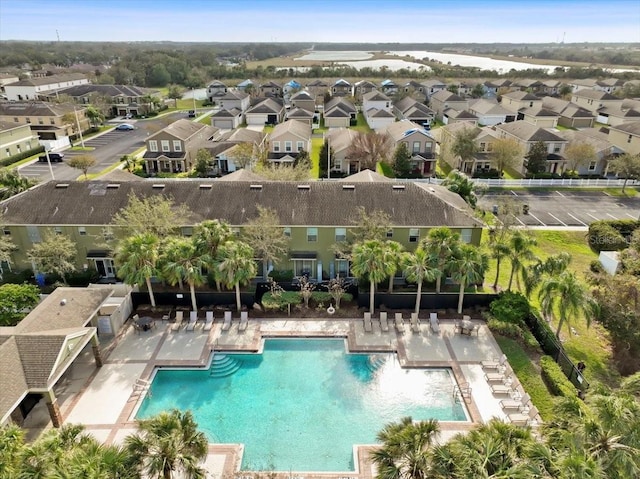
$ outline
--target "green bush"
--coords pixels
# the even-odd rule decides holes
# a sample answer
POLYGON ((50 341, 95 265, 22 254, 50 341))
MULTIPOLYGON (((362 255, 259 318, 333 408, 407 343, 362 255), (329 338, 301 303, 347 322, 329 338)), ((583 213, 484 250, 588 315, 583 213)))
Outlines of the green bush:
POLYGON ((544 381, 552 394, 565 397, 574 397, 577 393, 576 389, 570 381, 566 377, 559 365, 549 356, 542 356, 540 360, 541 374, 544 381))
POLYGON ((523 324, 530 312, 530 306, 526 297, 520 293, 508 291, 506 291, 499 294, 498 299, 494 300, 490 305, 490 311, 494 317, 502 321, 517 324, 523 324))
POLYGON ((594 273, 603 273, 604 269, 601 262, 600 261, 596 259, 597 260, 592 260, 590 263, 590 271, 594 273))
POLYGON ((298 291, 285 291, 275 296, 270 292, 264 294, 262 298, 262 305, 265 310, 273 310, 286 311, 289 304, 294 305, 300 304, 302 301, 302 297, 298 291))
POLYGON ((294 270, 273 270, 268 274, 274 281, 279 282, 291 282, 294 277, 294 270))
POLYGON ((605 251, 616 251, 624 249, 628 246, 625 236, 621 233, 619 229, 615 227, 609 221, 597 221, 590 224, 588 234, 588 242, 591 248, 596 252, 605 251))
POLYGON ((40 146, 29 150, 6 158, 2 158, 0 161, 0 166, 8 166, 18 162, 24 159, 44 152, 44 146, 40 146))
POLYGON ((490 330, 494 333, 500 334, 502 336, 518 340, 522 340, 524 335, 523 333, 523 329, 517 324, 497 319, 495 317, 491 317, 487 323, 490 330))
POLYGON ((91 268, 84 271, 74 272, 69 274, 66 279, 69 286, 80 287, 87 287, 90 283, 94 283, 99 280, 100 276, 97 270, 91 268))
MULTIPOLYGON (((333 298, 329 292, 321 291, 313 291, 311 298, 311 300, 318 304, 322 303, 323 305, 327 305, 334 302, 333 298)), ((347 293, 343 293, 341 297, 341 302, 346 301, 352 301, 353 298, 351 294, 347 293)))
POLYGON ((8 283, 17 284, 30 283, 34 282, 34 272, 30 269, 26 269, 21 271, 8 271, 3 273, 2 278, 2 283, 4 284, 8 283))

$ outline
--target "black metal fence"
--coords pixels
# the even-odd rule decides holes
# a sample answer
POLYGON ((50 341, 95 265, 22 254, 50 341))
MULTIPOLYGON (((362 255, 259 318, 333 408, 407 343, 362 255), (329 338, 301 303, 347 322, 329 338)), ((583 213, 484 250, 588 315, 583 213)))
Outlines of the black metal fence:
POLYGON ((541 318, 534 314, 530 314, 527 318, 526 322, 533 335, 538 341, 543 351, 554 359, 566 376, 577 389, 584 391, 590 387, 588 382, 575 364, 568 357, 562 345, 557 339, 555 335, 541 318))
MULTIPOLYGON (((374 299, 376 309, 383 305, 387 308, 392 309, 413 309, 415 306, 416 296, 416 292, 396 292, 392 293, 376 293, 374 299)), ((425 309, 439 310, 444 309, 457 309, 459 296, 458 293, 439 293, 427 292, 421 294, 420 308, 425 309)), ((488 307, 491 302, 497 298, 497 294, 488 294, 479 293, 475 294, 465 294, 463 301, 463 308, 482 307, 488 307)), ((369 293, 361 290, 357 298, 359 307, 368 307, 370 298, 369 293)))
MULTIPOLYGON (((227 306, 231 309, 236 309, 236 298, 234 290, 226 292, 196 292, 196 300, 198 307, 223 306, 227 306)), ((155 301, 157 306, 191 307, 191 296, 189 290, 182 292, 154 292, 155 301)), ((146 292, 135 292, 131 295, 134 309, 142 305, 146 305, 150 304, 149 294, 146 292)), ((248 308, 252 307, 254 303, 254 292, 241 292, 241 303, 248 308)))

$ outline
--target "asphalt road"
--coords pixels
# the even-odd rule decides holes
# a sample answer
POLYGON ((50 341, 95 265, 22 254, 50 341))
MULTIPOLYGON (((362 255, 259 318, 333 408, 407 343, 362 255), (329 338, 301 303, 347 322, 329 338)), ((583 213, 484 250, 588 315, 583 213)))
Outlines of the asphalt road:
MULTIPOLYGON (((137 121, 127 120, 126 122, 134 125, 137 129, 129 131, 119 131, 113 130, 93 138, 84 141, 85 146, 96 148, 91 151, 82 151, 64 150, 65 162, 59 163, 51 163, 55 180, 74 180, 83 174, 78 170, 67 166, 66 162, 75 155, 90 154, 98 161, 89 171, 89 173, 97 173, 118 162, 123 155, 131 153, 143 146, 146 138, 179 119, 187 117, 185 112, 177 112, 158 118, 137 121)), ((36 161, 19 168, 20 174, 43 181, 52 180, 48 164, 36 161)), ((116 125, 125 121, 115 121, 111 123, 116 125)), ((79 146, 81 142, 77 141, 74 145, 79 146)))
POLYGON ((566 189, 552 191, 521 191, 506 190, 496 193, 485 194, 478 202, 482 208, 490 211, 493 205, 497 204, 501 197, 509 197, 511 201, 521 205, 529 205, 529 215, 520 214, 517 218, 521 225, 544 227, 586 227, 592 222, 598 220, 627 219, 638 219, 640 215, 640 198, 627 198, 611 196, 601 191, 573 191, 566 189))

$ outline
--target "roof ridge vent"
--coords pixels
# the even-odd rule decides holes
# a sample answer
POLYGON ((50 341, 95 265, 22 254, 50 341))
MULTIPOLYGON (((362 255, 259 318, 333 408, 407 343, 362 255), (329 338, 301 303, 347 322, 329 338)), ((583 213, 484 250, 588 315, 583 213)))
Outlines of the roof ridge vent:
POLYGON ((212 189, 212 184, 200 184, 199 187, 201 189, 212 189))
POLYGON ((309 184, 300 184, 298 185, 297 186, 298 190, 310 190, 310 188, 311 188, 309 184))
POLYGON ((262 190, 263 186, 262 184, 250 184, 250 190, 262 190))
POLYGON ((345 190, 355 190, 355 185, 353 184, 344 184, 346 185, 342 185, 342 189, 345 190))
POLYGON ((120 184, 114 183, 110 183, 106 185, 107 190, 108 189, 118 189, 120 186, 120 184))
POLYGON ((392 184, 392 189, 395 190, 405 190, 405 185, 401 184, 394 184, 393 186, 392 184))
POLYGON ((157 189, 163 189, 165 186, 165 184, 157 183, 158 184, 154 184, 153 183, 152 188, 157 189))
POLYGON ((68 188, 69 184, 70 183, 57 183, 55 186, 55 188, 60 188, 60 189, 64 188, 68 188))

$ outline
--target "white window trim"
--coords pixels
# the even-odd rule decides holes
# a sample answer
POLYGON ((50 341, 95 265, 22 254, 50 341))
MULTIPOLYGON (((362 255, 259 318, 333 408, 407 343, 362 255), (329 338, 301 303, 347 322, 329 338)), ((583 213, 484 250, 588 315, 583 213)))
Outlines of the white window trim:
POLYGON ((157 140, 149 140, 149 150, 152 152, 158 152, 158 147, 157 140))
POLYGON ((173 140, 173 148, 175 152, 182 152, 182 144, 180 140, 173 140))
POLYGON ((162 152, 170 152, 170 144, 169 140, 161 140, 161 146, 162 152))

